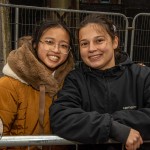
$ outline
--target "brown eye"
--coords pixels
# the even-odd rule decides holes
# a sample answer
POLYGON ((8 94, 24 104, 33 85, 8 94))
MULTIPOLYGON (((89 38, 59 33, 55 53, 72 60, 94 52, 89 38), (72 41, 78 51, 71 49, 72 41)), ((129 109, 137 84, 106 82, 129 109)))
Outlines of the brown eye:
POLYGON ((103 39, 97 39, 96 42, 98 44, 102 43, 103 41, 103 39))
POLYGON ((83 48, 87 47, 89 43, 87 42, 81 42, 80 45, 80 47, 84 47, 83 48))
POLYGON ((48 45, 54 45, 54 41, 50 40, 45 40, 44 42, 48 45))
POLYGON ((65 49, 69 49, 69 45, 68 45, 64 43, 60 43, 60 47, 65 49))

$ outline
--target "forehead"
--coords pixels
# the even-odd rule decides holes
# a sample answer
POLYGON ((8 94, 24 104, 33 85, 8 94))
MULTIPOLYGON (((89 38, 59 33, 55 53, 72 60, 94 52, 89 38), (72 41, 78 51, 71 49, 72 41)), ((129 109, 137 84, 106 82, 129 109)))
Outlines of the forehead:
POLYGON ((63 39, 61 38, 67 39, 65 38, 70 39, 68 32, 63 28, 61 27, 49 27, 51 28, 47 28, 46 31, 45 29, 41 37, 44 38, 49 38, 47 37, 52 38, 61 39, 59 38, 63 39))
POLYGON ((92 28, 96 30, 105 30, 104 26, 102 24, 96 23, 89 23, 87 24, 83 27, 81 28, 87 27, 92 28))
POLYGON ((98 35, 96 34, 100 35, 104 34, 105 36, 107 34, 106 30, 102 25, 95 23, 90 23, 80 29, 79 32, 79 38, 86 36, 90 36, 95 34, 98 35))
POLYGON ((89 23, 83 27, 79 30, 79 34, 83 31, 87 30, 91 31, 91 30, 96 32, 99 33, 107 33, 105 28, 103 28, 105 27, 97 23, 89 23))
POLYGON ((51 33, 56 32, 63 32, 68 34, 66 30, 62 27, 58 27, 60 26, 56 27, 50 27, 44 30, 43 33, 44 34, 46 34, 48 32, 53 32, 51 33))

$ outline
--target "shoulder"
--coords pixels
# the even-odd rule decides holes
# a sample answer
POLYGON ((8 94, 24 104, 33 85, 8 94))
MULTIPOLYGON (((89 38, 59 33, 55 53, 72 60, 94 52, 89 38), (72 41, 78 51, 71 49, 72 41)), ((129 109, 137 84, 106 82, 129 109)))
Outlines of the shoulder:
POLYGON ((3 106, 3 109, 8 109, 4 106, 3 105, 3 104, 12 105, 11 110, 13 107, 14 109, 18 100, 18 94, 17 89, 19 90, 17 83, 18 85, 18 81, 10 77, 4 76, 5 77, 1 77, 0 80, 0 102, 2 106, 1 108, 0 106, 0 110, 3 106))
POLYGON ((146 66, 144 66, 137 64, 133 64, 127 68, 130 70, 128 71, 133 73, 132 74, 135 78, 135 76, 139 78, 144 79, 144 80, 148 78, 150 79, 150 67, 146 66))
POLYGON ((85 85, 86 79, 86 74, 84 69, 83 66, 76 66, 67 76, 65 79, 64 85, 65 84, 66 85, 79 87, 83 87, 85 85))
POLYGON ((31 96, 34 98, 33 94, 37 94, 37 92, 36 93, 33 91, 37 91, 34 89, 30 86, 25 84, 18 80, 11 77, 5 76, 0 78, 0 100, 3 100, 4 99, 10 102, 18 102, 16 103, 20 102, 21 103, 27 101, 26 96, 30 97, 31 96), (29 94, 30 93, 31 95, 29 95, 27 94, 29 94))
POLYGON ((131 69, 134 71, 140 72, 138 71, 148 74, 150 73, 150 67, 139 64, 132 63, 134 64, 131 65, 131 69))
POLYGON ((20 85, 20 86, 24 83, 22 83, 18 80, 11 77, 5 76, 3 77, 1 77, 0 80, 0 87, 9 88, 11 89, 12 87, 20 85))
POLYGON ((76 64, 73 70, 72 69, 68 75, 68 77, 74 77, 79 78, 84 75, 84 72, 83 67, 81 63, 77 64, 76 64))
POLYGON ((3 77, 1 77, 0 80, 0 93, 6 93, 6 91, 8 95, 8 93, 12 94, 13 92, 13 95, 18 95, 17 92, 18 94, 21 89, 21 92, 23 88, 24 90, 24 87, 28 86, 27 85, 23 83, 18 80, 11 77, 5 76, 3 77))

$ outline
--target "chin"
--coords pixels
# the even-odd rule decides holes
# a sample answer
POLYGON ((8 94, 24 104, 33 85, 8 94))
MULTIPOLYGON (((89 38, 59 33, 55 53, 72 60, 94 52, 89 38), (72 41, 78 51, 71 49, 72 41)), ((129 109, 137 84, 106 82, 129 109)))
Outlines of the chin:
POLYGON ((92 68, 98 69, 102 67, 102 65, 94 64, 90 64, 92 65, 88 65, 92 68))

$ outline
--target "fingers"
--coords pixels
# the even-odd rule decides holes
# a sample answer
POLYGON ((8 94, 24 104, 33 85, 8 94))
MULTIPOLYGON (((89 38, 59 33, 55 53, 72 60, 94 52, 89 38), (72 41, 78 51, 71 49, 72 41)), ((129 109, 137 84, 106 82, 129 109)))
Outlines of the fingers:
POLYGON ((139 132, 133 129, 132 128, 127 139, 126 144, 126 149, 129 150, 136 150, 141 147, 139 146, 144 143, 143 142, 143 141, 141 136, 139 132))
POLYGON ((141 147, 139 146, 143 143, 141 137, 136 137, 138 138, 134 138, 133 141, 133 150, 135 150, 141 147))
POLYGON ((141 63, 137 63, 141 66, 145 66, 145 64, 141 63))
POLYGON ((127 145, 126 144, 126 149, 129 150, 138 150, 136 149, 140 148, 141 143, 139 143, 141 142, 136 139, 134 139, 134 140, 127 145))

